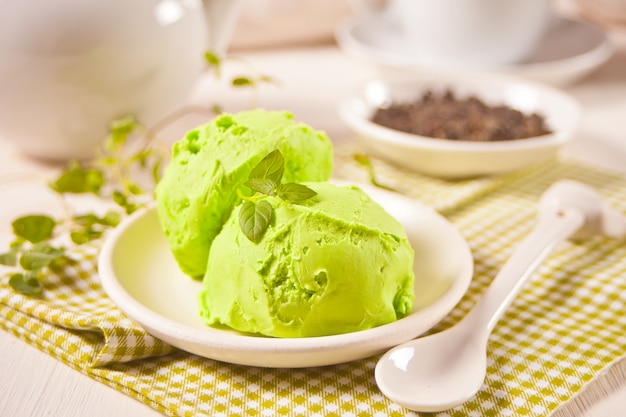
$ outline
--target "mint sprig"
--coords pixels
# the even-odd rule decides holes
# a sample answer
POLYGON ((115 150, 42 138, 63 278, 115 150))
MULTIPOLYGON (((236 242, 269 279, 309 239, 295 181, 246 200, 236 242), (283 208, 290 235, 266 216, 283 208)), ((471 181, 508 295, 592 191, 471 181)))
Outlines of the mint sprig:
POLYGON ((262 237, 269 225, 274 214, 274 209, 269 202, 263 200, 256 202, 248 201, 244 201, 240 210, 239 220, 241 229, 248 239, 254 242, 258 242, 262 237))
POLYGON ((102 237, 106 231, 118 225, 123 214, 114 209, 101 216, 93 213, 72 215, 65 203, 66 194, 93 194, 104 199, 114 201, 125 214, 130 214, 151 200, 149 193, 151 187, 141 184, 133 178, 132 173, 142 171, 149 171, 154 185, 159 180, 161 163, 165 158, 165 154, 152 147, 145 146, 139 149, 131 149, 130 139, 133 134, 144 129, 133 117, 126 117, 112 122, 109 135, 98 157, 91 161, 83 162, 71 161, 58 177, 49 182, 48 186, 63 200, 66 214, 61 220, 44 214, 32 214, 19 217, 12 222, 13 234, 15 238, 7 252, 0 254, 0 264, 14 269, 9 278, 9 284, 15 291, 28 296, 38 296, 44 288, 40 280, 46 276, 46 270, 65 266, 73 261, 66 253, 66 248, 58 244, 58 238, 67 235, 74 245, 81 245, 102 237))
POLYGON ((274 208, 269 202, 262 199, 267 196, 275 196, 285 201, 298 202, 309 199, 317 195, 315 191, 304 185, 295 183, 281 183, 284 171, 285 162, 282 153, 278 150, 274 150, 262 159, 251 171, 248 180, 243 184, 252 190, 255 194, 249 197, 239 192, 240 197, 244 200, 239 212, 239 224, 242 231, 249 240, 256 243, 261 239, 269 226, 274 215, 274 208))
MULTIPOLYGON (((230 80, 230 86, 238 89, 243 88, 247 88, 251 90, 250 104, 249 107, 252 108, 257 107, 259 89, 262 84, 278 84, 277 80, 267 75, 260 74, 247 62, 241 58, 225 56, 223 57, 212 51, 206 51, 204 55, 205 62, 208 68, 213 70, 215 76, 218 80, 222 77, 224 65, 226 61, 236 61, 246 67, 247 71, 252 71, 247 75, 243 75, 233 76, 230 80)), ((219 114, 223 112, 222 107, 216 104, 213 107, 214 113, 219 114)))
POLYGON ((9 285, 16 291, 22 294, 30 296, 34 296, 39 295, 42 291, 42 285, 36 272, 30 272, 28 273, 14 273, 10 275, 9 281, 9 285))

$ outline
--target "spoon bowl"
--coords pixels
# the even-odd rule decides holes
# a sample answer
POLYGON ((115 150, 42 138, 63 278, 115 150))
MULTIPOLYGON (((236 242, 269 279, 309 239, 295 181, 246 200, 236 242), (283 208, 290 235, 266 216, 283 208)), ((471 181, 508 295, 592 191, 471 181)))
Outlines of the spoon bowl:
POLYGON ((376 378, 382 392, 406 408, 415 409, 415 404, 419 404, 419 411, 428 412, 435 412, 450 408, 457 405, 459 401, 465 402, 473 397, 481 386, 485 377, 487 364, 486 347, 486 339, 468 334, 466 327, 454 326, 446 335, 449 343, 441 343, 440 338, 426 337, 417 340, 424 340, 418 345, 402 345, 389 352, 387 359, 392 362, 393 366, 377 366, 376 371, 376 378), (450 400, 446 402, 439 397, 432 395, 432 387, 443 386, 450 400), (403 384, 398 383, 393 385, 386 384, 387 381, 406 381, 407 375, 428 375, 428 378, 422 378, 403 384), (458 368, 462 362, 463 368, 462 372, 474 380, 449 378, 448 374, 459 372, 458 368), (437 355, 431 355, 435 350, 437 355))
POLYGON ((378 362, 375 371, 376 382, 383 394, 404 407, 417 411, 434 412, 448 409, 470 400, 482 386, 486 373, 486 353, 489 336, 499 319, 535 269, 559 242, 569 237, 582 238, 598 234, 622 238, 626 232, 626 220, 623 215, 608 208, 594 190, 582 184, 568 180, 556 183, 545 192, 541 199, 537 224, 533 230, 521 243, 488 288, 484 296, 460 322, 444 331, 401 344, 387 352, 378 362))

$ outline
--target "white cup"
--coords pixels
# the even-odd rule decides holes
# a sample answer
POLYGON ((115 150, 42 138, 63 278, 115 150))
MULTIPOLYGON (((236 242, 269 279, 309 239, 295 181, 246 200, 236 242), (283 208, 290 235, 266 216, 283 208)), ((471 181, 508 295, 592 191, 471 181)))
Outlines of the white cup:
MULTIPOLYGON (((534 50, 542 38, 549 24, 551 17, 551 0, 388 0, 384 13, 386 18, 394 20, 399 24, 408 50, 426 64, 445 67, 456 66, 476 68, 484 68, 517 63, 528 57, 534 50)), ((363 3, 372 3, 364 0, 363 3)))
POLYGON ((234 0, 57 0, 0 1, 0 137, 13 142, 29 155, 52 160, 86 159, 94 156, 97 147, 107 136, 110 123, 120 117, 134 115, 145 125, 150 126, 184 103, 205 67, 204 51, 223 48, 235 17, 234 0))

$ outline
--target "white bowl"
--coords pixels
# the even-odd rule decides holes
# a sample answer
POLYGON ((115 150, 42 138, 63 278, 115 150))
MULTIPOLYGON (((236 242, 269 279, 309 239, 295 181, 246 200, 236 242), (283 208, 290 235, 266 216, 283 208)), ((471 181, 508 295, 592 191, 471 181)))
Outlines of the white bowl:
POLYGON ((122 311, 154 336, 179 348, 204 357, 237 364, 267 367, 303 367, 329 365, 368 357, 414 338, 427 331, 447 315, 465 294, 473 275, 473 259, 468 245, 456 228, 434 210, 407 197, 370 186, 359 186, 378 202, 405 227, 410 242, 415 251, 416 297, 413 310, 408 316, 391 323, 367 330, 329 336, 302 338, 274 338, 250 335, 227 329, 207 326, 201 321, 195 301, 203 283, 183 275, 171 254, 154 208, 136 212, 119 226, 106 241, 99 257, 99 272, 104 290, 122 311))
POLYGON ((374 80, 367 83, 355 94, 342 101, 339 106, 339 113, 343 121, 358 134, 357 139, 373 154, 410 169, 434 176, 448 178, 459 178, 502 173, 522 168, 534 163, 554 157, 560 147, 570 139, 578 124, 581 112, 579 104, 570 96, 554 87, 503 76, 453 76, 448 74, 444 76, 425 75, 385 80, 374 80), (377 108, 393 102, 406 102, 415 100, 427 91, 444 91, 449 88, 459 98, 474 95, 488 105, 506 105, 528 114, 537 113, 543 116, 552 133, 536 137, 510 140, 483 142, 431 138, 403 132, 374 123, 370 119, 377 108))

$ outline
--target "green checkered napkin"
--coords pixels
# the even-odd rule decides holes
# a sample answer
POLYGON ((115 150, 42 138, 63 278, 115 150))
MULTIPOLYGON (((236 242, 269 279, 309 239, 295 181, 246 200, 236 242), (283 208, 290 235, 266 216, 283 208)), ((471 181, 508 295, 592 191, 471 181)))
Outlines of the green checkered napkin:
MULTIPOLYGON (((334 366, 291 370, 244 367, 201 358, 173 348, 148 335, 115 307, 102 290, 95 268, 98 246, 75 252, 76 264, 59 274, 47 277, 44 298, 28 298, 12 292, 4 276, 0 282, 0 326, 78 370, 143 402, 167 415, 176 416, 228 416, 232 415, 289 416, 391 416, 418 415, 387 400, 377 389, 373 376, 377 357, 334 366)), ((572 397, 605 368, 626 353, 626 243, 597 236, 582 243, 564 242, 536 272, 496 327, 489 344, 487 378, 476 398, 460 407, 438 414, 442 416, 546 416, 572 397)), ((519 242, 533 226, 538 197, 554 181, 564 178, 574 179, 595 187, 613 207, 626 214, 626 177, 571 162, 554 161, 511 174, 494 177, 460 181, 438 180, 395 168, 379 160, 373 160, 379 181, 434 207, 455 224, 470 244, 475 260, 475 276, 468 292, 456 308, 432 331, 439 331, 457 322, 476 301, 519 242)), ((356 180, 366 180, 366 175, 351 158, 354 148, 337 148, 336 176, 356 180)))

